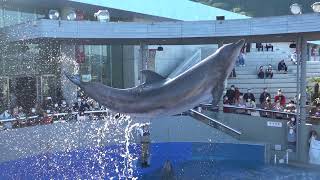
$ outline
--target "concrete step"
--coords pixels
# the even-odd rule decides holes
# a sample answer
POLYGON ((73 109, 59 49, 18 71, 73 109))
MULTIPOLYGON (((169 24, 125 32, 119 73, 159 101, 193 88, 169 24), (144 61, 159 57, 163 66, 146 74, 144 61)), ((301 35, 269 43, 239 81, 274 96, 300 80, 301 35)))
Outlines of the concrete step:
POLYGON ((261 84, 241 84, 243 83, 239 84, 235 83, 233 84, 240 88, 248 88, 248 86, 254 87, 255 88, 259 88, 261 89, 265 87, 272 88, 296 88, 297 86, 297 84, 295 83, 277 83, 261 84))
MULTIPOLYGON (((234 79, 258 79, 256 74, 247 74, 243 75, 241 74, 237 74, 237 77, 234 79)), ((277 79, 288 78, 292 78, 297 77, 293 74, 274 74, 273 79, 277 79)))
POLYGON ((297 81, 297 79, 295 78, 286 78, 284 79, 228 79, 228 83, 229 83, 233 84, 231 83, 244 84, 260 84, 277 83, 296 83, 297 81))

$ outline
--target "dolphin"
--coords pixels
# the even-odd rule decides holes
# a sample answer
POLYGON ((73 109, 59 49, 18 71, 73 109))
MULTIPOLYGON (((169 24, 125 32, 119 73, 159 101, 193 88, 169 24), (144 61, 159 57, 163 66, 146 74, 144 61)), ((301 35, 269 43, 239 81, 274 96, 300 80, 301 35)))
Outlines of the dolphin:
POLYGON ((89 96, 112 111, 129 115, 135 117, 150 117, 174 115, 187 111, 208 100, 212 97, 212 105, 217 105, 222 95, 224 88, 224 82, 234 67, 235 62, 245 41, 240 39, 238 42, 224 45, 211 55, 198 63, 183 73, 171 79, 163 77, 155 72, 148 70, 143 70, 142 73, 146 79, 144 83, 136 87, 125 89, 119 89, 106 86, 100 83, 92 82, 82 82, 79 76, 73 76, 66 73, 65 74, 69 80, 78 86, 89 96))

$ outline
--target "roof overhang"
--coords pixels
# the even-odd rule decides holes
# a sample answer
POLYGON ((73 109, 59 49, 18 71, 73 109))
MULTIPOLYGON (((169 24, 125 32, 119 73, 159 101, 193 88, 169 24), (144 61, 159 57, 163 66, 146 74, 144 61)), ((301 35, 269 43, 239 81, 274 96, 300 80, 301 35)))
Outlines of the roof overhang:
POLYGON ((236 39, 244 38, 250 42, 287 42, 296 40, 298 34, 303 35, 306 40, 320 40, 320 27, 319 14, 314 13, 312 14, 295 15, 263 18, 255 18, 234 20, 216 21, 184 21, 147 23, 143 22, 118 22, 102 23, 95 21, 70 21, 48 20, 41 20, 13 26, 3 29, 3 37, 1 38, 11 42, 18 41, 37 41, 47 39, 68 42, 78 42, 90 44, 139 44, 143 43, 150 44, 211 44, 223 41, 224 42, 234 41, 236 39))

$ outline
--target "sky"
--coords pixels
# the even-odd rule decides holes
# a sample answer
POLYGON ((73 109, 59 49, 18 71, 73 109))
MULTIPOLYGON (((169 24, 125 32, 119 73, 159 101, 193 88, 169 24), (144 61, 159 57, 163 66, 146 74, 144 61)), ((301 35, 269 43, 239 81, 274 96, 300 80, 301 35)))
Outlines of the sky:
POLYGON ((220 9, 212 7, 198 3, 188 0, 69 0, 72 1, 84 3, 107 7, 134 12, 156 16, 164 17, 174 19, 186 21, 210 20, 214 20, 216 16, 224 15, 226 19, 234 19, 249 18, 246 16, 242 15, 220 9))

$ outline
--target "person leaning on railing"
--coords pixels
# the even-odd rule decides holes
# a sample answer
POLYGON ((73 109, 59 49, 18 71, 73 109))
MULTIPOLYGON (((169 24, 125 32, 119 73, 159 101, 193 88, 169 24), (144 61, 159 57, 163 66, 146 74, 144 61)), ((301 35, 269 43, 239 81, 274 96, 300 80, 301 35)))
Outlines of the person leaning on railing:
MULTIPOLYGON (((271 101, 271 98, 269 97, 268 96, 261 106, 262 109, 267 110, 271 110, 273 109, 273 105, 271 101)), ((266 117, 272 117, 272 113, 267 111, 261 111, 261 116, 266 117)))

